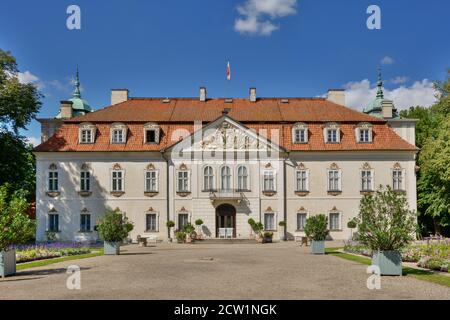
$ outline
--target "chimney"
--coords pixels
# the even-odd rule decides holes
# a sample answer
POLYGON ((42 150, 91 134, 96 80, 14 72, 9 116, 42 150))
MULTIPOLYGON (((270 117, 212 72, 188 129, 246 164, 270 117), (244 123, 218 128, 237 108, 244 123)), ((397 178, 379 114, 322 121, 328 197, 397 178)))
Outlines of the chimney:
POLYGON ((328 92, 327 100, 334 103, 345 106, 346 104, 345 90, 343 89, 329 89, 328 92))
POLYGON ((393 101, 387 100, 383 100, 382 103, 382 114, 383 118, 393 118, 393 110, 394 108, 393 101))
POLYGON ((257 98, 256 93, 256 89, 255 87, 251 87, 249 90, 249 100, 252 102, 256 102, 257 98))
POLYGON ((72 118, 73 114, 73 102, 71 101, 61 101, 60 104, 60 112, 61 118, 66 119, 72 118))
POLYGON ((129 93, 128 89, 112 89, 111 92, 111 105, 113 105, 127 101, 129 97, 129 93))
POLYGON ((205 87, 200 87, 199 95, 199 99, 201 102, 205 102, 206 100, 206 98, 207 92, 205 87))

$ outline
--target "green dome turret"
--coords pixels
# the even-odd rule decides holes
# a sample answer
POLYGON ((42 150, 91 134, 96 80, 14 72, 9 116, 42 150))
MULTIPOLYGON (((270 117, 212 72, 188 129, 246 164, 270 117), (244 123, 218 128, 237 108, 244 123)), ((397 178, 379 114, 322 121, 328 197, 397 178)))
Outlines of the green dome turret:
MULTIPOLYGON (((80 85, 79 74, 78 65, 77 68, 75 83, 75 89, 72 98, 67 100, 72 102, 72 110, 73 108, 72 116, 74 117, 84 115, 87 113, 91 112, 92 110, 90 106, 86 100, 82 99, 81 94, 80 85)), ((60 111, 56 117, 57 118, 61 118, 61 113, 60 111)))
POLYGON ((376 97, 373 101, 368 104, 364 109, 363 112, 370 115, 382 118, 383 116, 382 110, 382 106, 387 104, 387 105, 391 104, 392 106, 392 112, 393 118, 398 118, 398 114, 396 109, 391 100, 384 99, 383 84, 381 74, 381 68, 378 68, 378 69, 377 92, 376 97))

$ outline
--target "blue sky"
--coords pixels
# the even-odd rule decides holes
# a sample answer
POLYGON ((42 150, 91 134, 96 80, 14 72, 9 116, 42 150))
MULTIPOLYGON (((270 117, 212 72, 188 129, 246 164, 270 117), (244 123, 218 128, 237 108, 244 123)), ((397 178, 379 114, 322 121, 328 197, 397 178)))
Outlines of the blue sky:
MULTIPOLYGON (((387 93, 401 109, 411 104, 429 105, 433 101, 431 80, 445 79, 450 62, 449 22, 450 2, 446 0, 413 1, 409 0, 383 1, 347 0, 197 0, 193 1, 177 0, 120 0, 27 1, 17 0, 0 3, 0 48, 11 51, 17 59, 23 80, 36 83, 46 97, 39 117, 51 117, 57 114, 60 100, 69 98, 73 90, 70 81, 79 65, 84 97, 95 110, 108 105, 111 88, 129 88, 131 96, 186 97, 197 96, 199 86, 206 86, 210 97, 247 96, 249 86, 257 86, 258 96, 321 96, 330 88, 347 88, 348 105, 360 110, 373 94, 377 66, 381 64, 387 93), (74 3, 81 8, 81 30, 67 30, 66 25, 66 8, 74 3), (366 26, 367 6, 377 4, 381 9, 382 30, 369 30, 366 26), (225 74, 227 60, 231 61, 232 81, 227 85, 225 74)), ((39 124, 34 121, 24 135, 39 138, 39 124)))

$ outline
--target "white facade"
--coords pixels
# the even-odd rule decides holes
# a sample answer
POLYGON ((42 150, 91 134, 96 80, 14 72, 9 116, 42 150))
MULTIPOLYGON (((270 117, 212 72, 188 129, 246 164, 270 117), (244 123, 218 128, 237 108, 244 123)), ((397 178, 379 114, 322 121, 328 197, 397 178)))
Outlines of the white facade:
MULTIPOLYGON (((273 141, 268 141, 225 115, 206 126, 203 135, 192 144, 190 136, 163 151, 121 152, 36 152, 37 168, 37 241, 46 240, 48 231, 55 231, 59 241, 92 241, 98 239, 93 227, 106 208, 118 209, 134 222, 135 227, 131 234, 133 241, 140 235, 153 234, 163 241, 169 238, 166 222, 170 220, 175 221, 177 230, 184 217, 193 224, 196 219, 205 221, 201 231, 206 238, 216 238, 220 224, 230 224, 236 238, 248 238, 251 233, 248 218, 265 223, 267 229, 274 232, 274 240, 282 236, 279 221, 286 221, 286 236, 290 239, 304 234, 301 228, 303 216, 325 213, 329 218, 331 239, 349 239, 350 233, 346 223, 358 214, 360 200, 366 189, 374 190, 380 185, 391 185, 406 193, 410 208, 416 211, 415 151, 334 151, 314 152, 285 150, 273 141), (234 207, 235 214, 231 220, 220 220, 223 204, 234 207), (362 171, 370 176, 363 184, 362 171), (81 172, 88 172, 83 178, 83 189, 81 181, 81 172), (86 215, 91 222, 87 227, 86 215)), ((408 140, 412 139, 415 129, 408 129, 408 140)))

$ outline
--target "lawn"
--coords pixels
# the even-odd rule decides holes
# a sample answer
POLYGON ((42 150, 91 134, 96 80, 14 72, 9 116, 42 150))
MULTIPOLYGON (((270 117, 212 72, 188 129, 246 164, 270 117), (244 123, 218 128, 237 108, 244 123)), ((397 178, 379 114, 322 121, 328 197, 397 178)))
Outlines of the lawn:
POLYGON ((103 255, 103 249, 95 249, 90 253, 77 255, 67 256, 60 257, 51 259, 39 260, 31 262, 22 263, 18 263, 16 267, 17 271, 44 266, 53 264, 61 262, 76 260, 94 257, 98 256, 103 255))
MULTIPOLYGON (((403 276, 410 276, 422 280, 431 282, 450 287, 450 276, 443 275, 436 272, 423 270, 407 267, 403 267, 403 276)), ((366 257, 354 255, 354 254, 343 253, 337 250, 343 249, 341 248, 326 248, 326 254, 332 255, 341 258, 363 264, 367 265, 371 265, 371 259, 366 257)))

